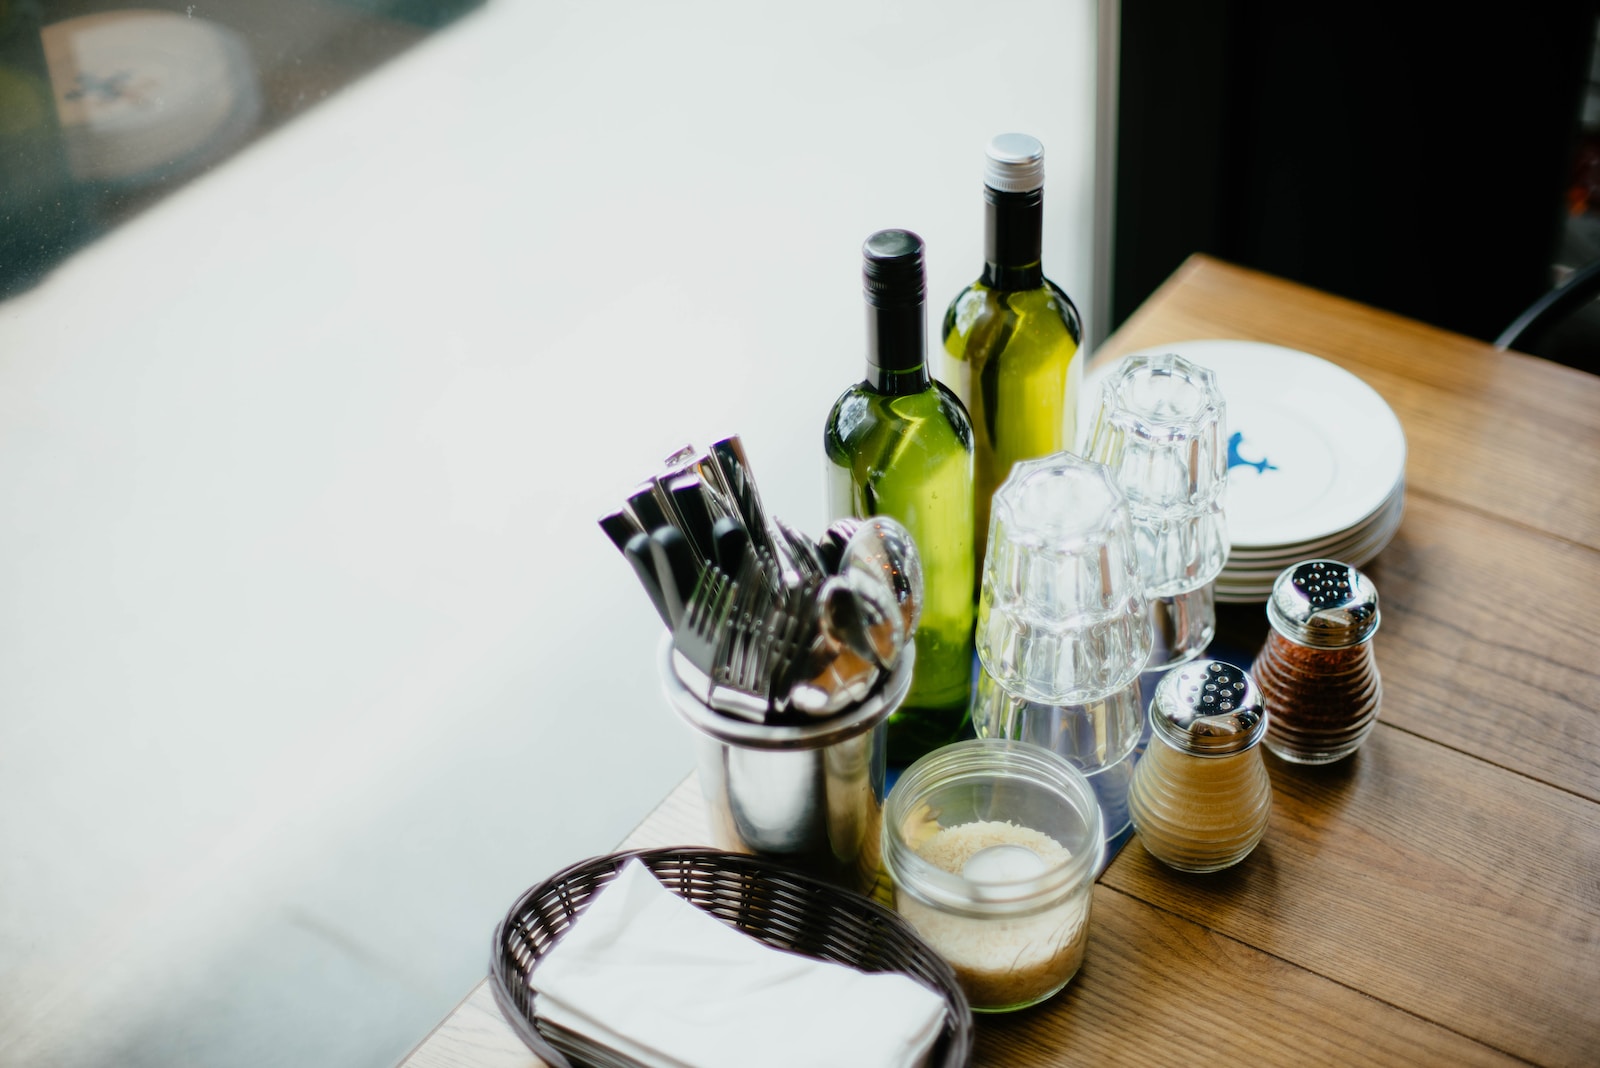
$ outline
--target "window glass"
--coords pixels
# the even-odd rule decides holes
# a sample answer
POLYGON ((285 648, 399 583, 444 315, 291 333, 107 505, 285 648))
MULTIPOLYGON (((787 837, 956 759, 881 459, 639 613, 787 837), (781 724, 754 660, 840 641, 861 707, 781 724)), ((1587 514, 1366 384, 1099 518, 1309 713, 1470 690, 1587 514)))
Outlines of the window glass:
POLYGON ((474 0, 206 0, 202 3, 142 2, 136 7, 97 0, 0 0, 0 299, 31 286, 58 262, 248 143, 291 120, 480 2, 474 0))

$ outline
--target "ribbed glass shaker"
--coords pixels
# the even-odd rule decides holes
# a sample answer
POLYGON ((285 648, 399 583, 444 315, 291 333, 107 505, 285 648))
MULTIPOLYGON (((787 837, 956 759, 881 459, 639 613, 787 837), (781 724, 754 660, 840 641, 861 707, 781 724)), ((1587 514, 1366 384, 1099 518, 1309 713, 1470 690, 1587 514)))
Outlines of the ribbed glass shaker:
POLYGON ((1332 560, 1310 560, 1287 567, 1276 579, 1266 609, 1271 630, 1251 669, 1270 717, 1265 746, 1282 759, 1303 764, 1325 764, 1347 757, 1358 748, 1375 725, 1381 702, 1381 681, 1371 641, 1380 623, 1377 589, 1356 567, 1332 560))
POLYGON ((1187 872, 1210 872, 1236 865, 1255 848, 1265 831, 1270 813, 1271 786, 1258 745, 1267 729, 1267 717, 1250 676, 1237 667, 1215 660, 1196 660, 1169 671, 1158 684, 1149 710, 1153 741, 1135 768, 1128 798, 1133 822, 1147 851, 1163 864, 1187 872))
POLYGON ((1102 381, 1099 406, 1086 436, 1085 456, 1106 465, 1127 497, 1139 566, 1155 632, 1155 650, 1147 671, 1168 667, 1202 654, 1215 634, 1214 581, 1224 565, 1229 547, 1223 503, 1227 471, 1226 405, 1213 372, 1171 353, 1134 355, 1119 361, 1102 381))
POLYGON ((895 909, 952 965, 975 1012, 1005 1012, 1036 1004, 1061 990, 1079 970, 1086 948, 1093 882, 1104 862, 1105 842, 1095 796, 1085 777, 1052 752, 1032 744, 999 740, 970 740, 941 748, 913 763, 898 780, 885 804, 881 846, 886 869, 893 882, 895 909))

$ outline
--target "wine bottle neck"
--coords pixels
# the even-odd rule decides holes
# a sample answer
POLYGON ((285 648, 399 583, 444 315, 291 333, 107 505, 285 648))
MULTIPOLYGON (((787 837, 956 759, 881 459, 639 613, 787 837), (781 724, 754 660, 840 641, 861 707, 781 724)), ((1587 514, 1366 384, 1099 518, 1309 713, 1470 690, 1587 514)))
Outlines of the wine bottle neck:
POLYGON ((927 389, 931 383, 926 361, 924 305, 920 303, 881 307, 867 303, 867 384, 879 393, 894 396, 918 393, 927 389))
POLYGON ((929 387, 924 332, 926 285, 923 241, 918 235, 904 229, 880 230, 869 237, 863 247, 863 288, 867 313, 867 385, 882 394, 901 395, 919 392, 929 387))
POLYGON ((993 289, 1008 291, 1032 289, 1043 284, 1042 260, 1042 188, 1022 193, 1001 192, 986 186, 985 265, 982 282, 993 289))

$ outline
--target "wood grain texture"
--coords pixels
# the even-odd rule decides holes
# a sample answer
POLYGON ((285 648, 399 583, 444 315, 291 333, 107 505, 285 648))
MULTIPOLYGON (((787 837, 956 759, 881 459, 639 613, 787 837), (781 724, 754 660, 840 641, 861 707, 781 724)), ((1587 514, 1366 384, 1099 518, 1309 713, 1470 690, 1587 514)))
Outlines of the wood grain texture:
POLYGON ((1593 1065, 1600 1036, 1600 806, 1380 723, 1351 760, 1311 769, 1267 758, 1274 789, 1272 821, 1261 846, 1238 867, 1209 876, 1182 876, 1156 863, 1135 840, 1102 876, 1107 885, 1504 1052, 1545 1065, 1593 1065))
POLYGON ((488 983, 486 979, 479 983, 455 1010, 401 1062, 403 1068, 549 1068, 543 1060, 534 1056, 506 1023, 498 1010, 488 983))
POLYGON ((1600 548, 1600 378, 1521 354, 1498 352, 1487 344, 1199 255, 1188 261, 1095 354, 1096 363, 1146 347, 1195 338, 1231 338, 1271 343, 1321 356, 1357 374, 1382 396, 1398 415, 1407 438, 1407 487, 1595 548, 1600 548))
POLYGON ((1600 658, 1596 650, 1593 598, 1600 590, 1600 553, 1413 492, 1397 538, 1367 570, 1379 590, 1382 621, 1374 645, 1384 688, 1380 720, 1595 801, 1600 801, 1600 658))
POLYGON ((690 774, 617 847, 622 850, 660 848, 679 846, 709 846, 711 841, 706 812, 697 775, 690 774))
POLYGON ((1505 1065, 1519 1062, 1471 1040, 1103 885, 1096 888, 1090 945, 1085 966, 1071 986, 1050 1003, 1014 1015, 981 1017, 974 1064, 988 1066, 1091 1064, 1174 1065, 1182 1064, 1407 1065, 1434 1063, 1457 1065, 1505 1065), (1294 1020, 1294 1027, 1262 1026, 1264 1020, 1294 1020))

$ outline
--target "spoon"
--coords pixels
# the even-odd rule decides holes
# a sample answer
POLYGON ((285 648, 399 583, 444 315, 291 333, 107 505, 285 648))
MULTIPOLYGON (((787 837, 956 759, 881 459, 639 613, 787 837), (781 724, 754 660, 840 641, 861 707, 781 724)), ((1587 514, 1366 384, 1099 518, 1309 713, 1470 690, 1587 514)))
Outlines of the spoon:
POLYGON ((817 545, 818 554, 829 572, 838 575, 843 569, 845 552, 850 538, 862 526, 862 520, 855 517, 844 517, 833 522, 826 530, 817 545))
POLYGON ((920 615, 924 590, 922 566, 915 543, 907 530, 895 520, 879 516, 861 520, 861 526, 849 537, 844 556, 844 568, 880 585, 887 590, 892 603, 900 609, 903 635, 914 634, 920 615))
POLYGON ((887 597, 881 585, 851 573, 846 576, 832 576, 824 582, 818 593, 820 629, 824 638, 836 647, 846 648, 879 667, 891 668, 897 660, 904 641, 902 617, 895 604, 887 597))
POLYGON ((871 693, 879 676, 879 670, 868 660, 857 655, 848 648, 840 648, 835 655, 816 658, 823 662, 811 678, 800 681, 789 693, 789 706, 810 716, 816 717, 835 714, 866 699, 871 693))

